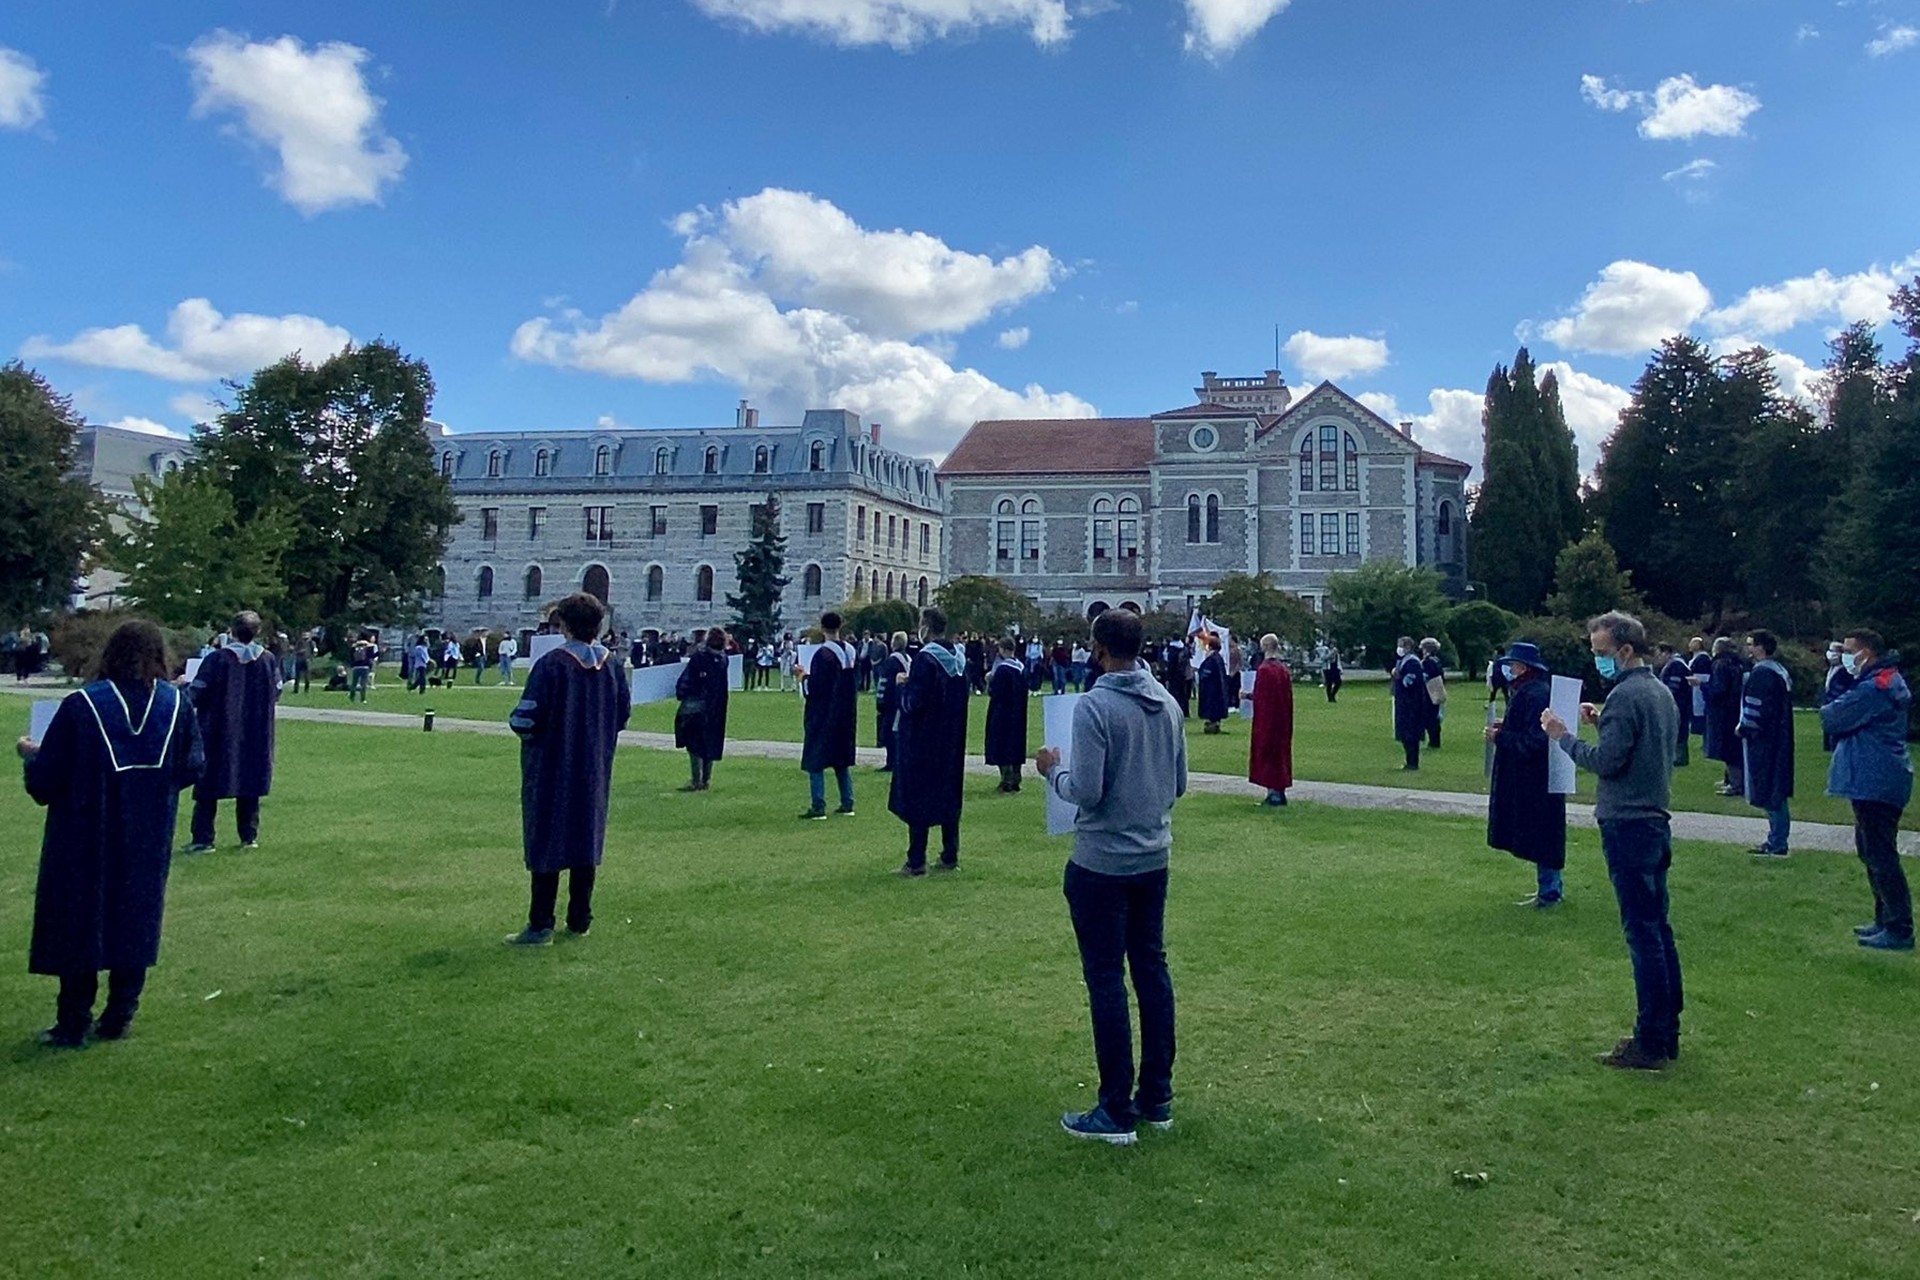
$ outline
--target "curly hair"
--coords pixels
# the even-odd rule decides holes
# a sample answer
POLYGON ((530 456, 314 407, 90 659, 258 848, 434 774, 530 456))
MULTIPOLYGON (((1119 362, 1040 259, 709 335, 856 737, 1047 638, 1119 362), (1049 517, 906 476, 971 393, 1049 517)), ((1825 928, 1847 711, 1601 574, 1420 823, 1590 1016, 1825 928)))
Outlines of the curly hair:
POLYGON ((140 618, 122 623, 111 635, 102 649, 97 664, 98 677, 125 684, 151 684, 154 680, 167 680, 170 669, 164 636, 156 624, 140 618))

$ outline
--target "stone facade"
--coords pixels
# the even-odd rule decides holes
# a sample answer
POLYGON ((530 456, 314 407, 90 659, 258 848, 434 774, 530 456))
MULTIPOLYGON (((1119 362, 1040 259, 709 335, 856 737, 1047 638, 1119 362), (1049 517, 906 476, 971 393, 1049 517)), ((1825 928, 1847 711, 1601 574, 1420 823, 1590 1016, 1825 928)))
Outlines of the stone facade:
POLYGON ((1228 572, 1271 573, 1279 586, 1321 606, 1330 574, 1381 559, 1436 569, 1456 597, 1465 589, 1465 463, 1425 451, 1410 436, 1328 382, 1295 400, 1277 371, 1258 379, 1203 375, 1201 395, 1234 396, 1241 404, 1207 402, 1145 418, 977 423, 940 468, 947 497, 947 575, 1000 574, 1045 604, 1087 611, 1118 605, 1188 609, 1228 572))
POLYGON ((756 412, 743 404, 732 427, 679 430, 641 429, 433 435, 433 444, 464 518, 452 531, 443 562, 444 590, 430 605, 429 621, 462 633, 481 627, 523 631, 538 624, 543 606, 575 590, 589 590, 610 603, 614 628, 634 634, 682 632, 732 621, 725 597, 737 589, 734 554, 748 545, 752 509, 776 495, 787 546, 783 621, 796 630, 824 609, 853 600, 898 598, 926 603, 940 583, 942 487, 932 462, 882 447, 878 423, 866 428, 853 412, 810 409, 798 426, 761 428, 756 412))
MULTIPOLYGON (((194 453, 190 440, 107 426, 86 426, 76 434, 76 472, 95 486, 117 509, 109 517, 117 532, 126 529, 121 513, 141 515, 134 489, 134 479, 143 476, 156 481, 186 463, 194 453)), ((122 575, 99 566, 90 566, 81 582, 76 604, 103 608, 126 602, 118 597, 125 579, 122 575)))

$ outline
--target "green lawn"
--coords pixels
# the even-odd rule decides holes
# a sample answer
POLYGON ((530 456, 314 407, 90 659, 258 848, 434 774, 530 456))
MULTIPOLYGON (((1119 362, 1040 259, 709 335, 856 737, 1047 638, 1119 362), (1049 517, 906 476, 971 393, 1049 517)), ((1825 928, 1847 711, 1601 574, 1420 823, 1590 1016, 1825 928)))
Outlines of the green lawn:
MULTIPOLYGON (((1401 772, 1402 752, 1391 736, 1390 696, 1385 685, 1350 685, 1331 707, 1318 687, 1300 687, 1296 699, 1295 771, 1304 780, 1484 793, 1484 701, 1469 687, 1452 702, 1440 752, 1422 750, 1422 768, 1416 776, 1401 772)), ((1828 756, 1821 749, 1818 716, 1805 710, 1798 714, 1797 774, 1793 816, 1802 820, 1851 825, 1849 805, 1825 795, 1828 756)), ((729 736, 742 739, 799 741, 800 707, 798 696, 774 690, 737 694, 730 700, 729 736)), ((1673 804, 1679 810, 1757 817, 1762 814, 1739 798, 1717 797, 1712 789, 1722 780, 1721 765, 1705 760, 1695 737, 1690 766, 1676 771, 1673 804)), ((486 685, 474 687, 470 670, 455 688, 430 690, 424 701, 440 715, 503 720, 513 704, 512 690, 498 687, 491 672, 486 685)), ((1249 726, 1231 718, 1220 736, 1203 735, 1199 723, 1189 723, 1190 766, 1195 770, 1245 775, 1249 726)), ((383 671, 369 708, 417 713, 424 702, 383 671)), ((632 728, 670 733, 676 704, 670 701, 636 708, 632 728)), ((344 693, 286 696, 290 705, 345 706, 344 693)), ((968 728, 976 752, 983 742, 985 703, 976 699, 968 728)), ((871 702, 862 696, 862 745, 875 742, 871 702)), ((1037 700, 1029 716, 1030 742, 1040 746, 1041 714, 1037 700)), ((1592 801, 1593 776, 1581 773, 1577 798, 1592 801)), ((1920 806, 1909 807, 1903 828, 1920 831, 1920 806)))
MULTIPOLYGON (((261 853, 223 851, 176 866, 164 953, 132 1040, 61 1054, 28 1043, 51 1014, 52 982, 22 973, 39 818, 16 786, 0 797, 0 818, 16 836, 0 894, 0 930, 17 948, 0 979, 0 1187, 4 1273, 37 1276, 1126 1276, 1913 1276, 1920 1247, 1914 958, 1861 953, 1847 934, 1867 895, 1854 859, 1816 854, 1762 867, 1728 847, 1682 846, 1673 877, 1675 923, 1688 974, 1687 1055, 1665 1076, 1619 1076, 1591 1063, 1631 1019, 1629 971, 1592 832, 1573 832, 1568 905, 1550 916, 1516 910, 1528 869, 1482 847, 1479 823, 1195 797, 1181 804, 1168 937, 1181 1004, 1178 1129, 1125 1151, 1074 1143, 1056 1130, 1059 1111, 1091 1102, 1091 1037, 1058 878, 1066 844, 1041 838, 1038 790, 1005 799, 971 778, 961 875, 908 883, 888 876, 903 842, 864 769, 858 818, 800 825, 801 778, 789 763, 724 761, 707 796, 676 795, 682 764, 667 753, 623 752, 595 935, 529 954, 498 945, 524 910, 513 743, 499 738, 287 723, 261 853), (1454 1169, 1489 1173, 1484 1190, 1456 1187, 1454 1169)), ((485 690, 442 714, 505 709, 485 690)), ((0 734, 24 729, 25 705, 3 702, 0 734)))

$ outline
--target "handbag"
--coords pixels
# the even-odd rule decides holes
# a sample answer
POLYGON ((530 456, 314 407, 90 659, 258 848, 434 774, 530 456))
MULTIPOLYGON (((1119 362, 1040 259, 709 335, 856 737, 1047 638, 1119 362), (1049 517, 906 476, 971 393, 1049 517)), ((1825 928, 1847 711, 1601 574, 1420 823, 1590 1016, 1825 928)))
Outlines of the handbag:
POLYGON ((1445 705, 1448 697, 1446 682, 1443 677, 1436 676, 1427 679, 1426 684, 1427 695, 1431 703, 1436 707, 1445 705))

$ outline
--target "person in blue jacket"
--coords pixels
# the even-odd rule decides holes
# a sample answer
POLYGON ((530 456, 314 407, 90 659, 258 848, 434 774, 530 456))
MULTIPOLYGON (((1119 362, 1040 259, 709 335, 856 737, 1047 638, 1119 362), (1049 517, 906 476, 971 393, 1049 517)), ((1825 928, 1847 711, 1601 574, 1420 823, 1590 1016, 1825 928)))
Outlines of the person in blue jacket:
POLYGON ((1827 793, 1850 800, 1855 817, 1856 850, 1865 868, 1876 906, 1874 922, 1854 928, 1860 946, 1881 950, 1913 950, 1914 930, 1911 896, 1897 848, 1899 822, 1913 790, 1913 768, 1905 737, 1913 697, 1895 662, 1885 656, 1883 638, 1871 629, 1851 631, 1843 639, 1843 662, 1855 682, 1847 692, 1821 708, 1822 728, 1835 739, 1827 793))

